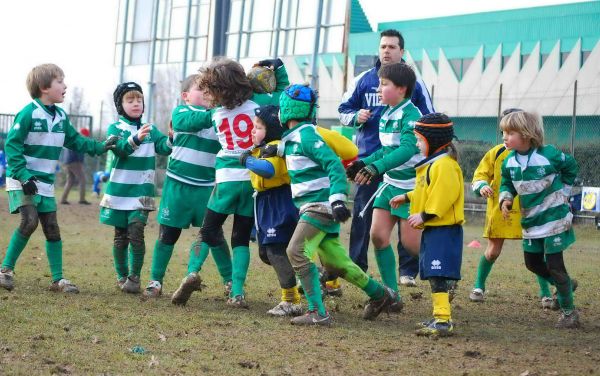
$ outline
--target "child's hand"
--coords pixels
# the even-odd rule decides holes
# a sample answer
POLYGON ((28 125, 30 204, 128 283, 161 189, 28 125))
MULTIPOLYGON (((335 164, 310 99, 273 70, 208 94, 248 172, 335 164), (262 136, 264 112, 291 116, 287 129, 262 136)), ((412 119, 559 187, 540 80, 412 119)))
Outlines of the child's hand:
POLYGON ((139 129, 136 135, 139 141, 142 142, 150 132, 151 130, 151 125, 147 123, 146 123, 139 129))
POLYGON ((366 122, 370 117, 371 115, 371 111, 366 109, 362 109, 358 111, 356 121, 357 123, 362 124, 366 122))
POLYGON ((396 209, 400 206, 406 202, 406 196, 405 194, 401 194, 394 197, 389 201, 390 206, 394 209, 396 209))
POLYGON ((491 187, 487 185, 486 185, 480 189, 480 193, 482 197, 489 198, 493 197, 493 191, 491 187))
POLYGON ((116 146, 116 144, 119 139, 119 137, 115 135, 111 135, 103 142, 104 148, 105 151, 112 150, 114 150, 116 146))
POLYGON ((262 60, 257 63, 257 65, 270 68, 274 70, 275 70, 284 65, 282 60, 278 58, 274 58, 276 59, 270 59, 262 60))
POLYGON ((172 125, 172 121, 169 122, 168 135, 169 139, 171 139, 172 140, 174 136, 173 126, 172 125))
POLYGON ((370 165, 363 167, 357 174, 354 181, 358 184, 369 184, 373 178, 379 175, 379 173, 377 169, 374 165, 370 165))
POLYGON ((504 200, 501 205, 501 209, 504 219, 508 219, 510 212, 512 208, 513 201, 511 200, 504 200))
POLYGON ((348 179, 350 180, 354 180, 358 172, 364 167, 365 167, 365 163, 361 160, 356 160, 348 165, 346 169, 346 174, 348 179))
POLYGON ((414 228, 418 228, 420 226, 424 223, 423 219, 420 213, 415 214, 411 215, 410 215, 407 220, 410 225, 414 228))

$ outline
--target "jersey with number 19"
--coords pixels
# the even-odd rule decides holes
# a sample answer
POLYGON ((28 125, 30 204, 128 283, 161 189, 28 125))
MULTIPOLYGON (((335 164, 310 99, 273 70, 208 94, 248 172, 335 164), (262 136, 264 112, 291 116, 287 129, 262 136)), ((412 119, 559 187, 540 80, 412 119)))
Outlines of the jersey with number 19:
POLYGON ((289 85, 287 74, 284 66, 280 66, 275 72, 277 84, 276 89, 272 94, 261 94, 255 93, 251 98, 240 105, 232 109, 228 109, 223 107, 218 107, 212 110, 212 123, 214 127, 221 145, 221 151, 217 154, 216 165, 216 183, 236 181, 250 181, 250 176, 249 171, 239 163, 238 156, 243 152, 253 147, 251 136, 253 125, 254 112, 257 107, 264 105, 278 105, 279 101, 279 97, 285 87, 289 85))

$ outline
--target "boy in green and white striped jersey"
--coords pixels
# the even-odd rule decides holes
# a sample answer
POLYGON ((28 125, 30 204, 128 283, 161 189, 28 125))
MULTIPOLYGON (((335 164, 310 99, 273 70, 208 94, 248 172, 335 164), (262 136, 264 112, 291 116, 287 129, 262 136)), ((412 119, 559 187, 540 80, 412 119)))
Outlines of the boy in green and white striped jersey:
POLYGON ((21 223, 13 233, 0 272, 0 286, 11 291, 14 286, 13 271, 17 260, 40 221, 46 238, 46 251, 53 281, 50 288, 53 291, 75 293, 79 292, 76 286, 62 276, 62 243, 56 215, 57 208, 54 193, 55 173, 62 147, 92 155, 101 155, 114 146, 116 136, 102 143, 80 135, 70 122, 65 112, 55 104, 63 102, 66 89, 63 70, 54 64, 43 64, 32 69, 27 78, 27 88, 33 100, 16 115, 14 123, 8 134, 5 146, 7 158, 6 188, 8 192, 10 213, 21 213, 21 223))
MULTIPOLYGON (((250 260, 249 242, 251 230, 253 226, 253 190, 250 180, 250 171, 239 163, 239 155, 253 147, 251 136, 253 125, 254 110, 261 105, 277 103, 280 94, 288 83, 287 73, 281 59, 263 60, 257 64, 275 70, 276 86, 274 93, 255 93, 241 64, 229 59, 217 59, 200 70, 200 86, 205 87, 213 98, 216 107, 204 113, 198 113, 197 119, 192 123, 182 125, 182 131, 195 132, 213 127, 217 135, 221 148, 217 155, 215 165, 215 179, 216 183, 209 201, 201 230, 202 243, 199 252, 205 255, 210 247, 222 277, 226 259, 231 257, 232 271, 232 279, 231 290, 227 304, 235 308, 248 308, 244 291, 244 287, 250 260), (229 215, 234 215, 234 219, 231 240, 231 256, 225 252, 228 248, 224 240, 222 226, 229 215)), ((185 286, 195 283, 195 276, 191 274, 182 282, 181 289, 192 290, 185 286)), ((203 266, 200 262, 196 267, 195 273, 203 266)), ((177 304, 185 304, 184 299, 180 299, 177 304)))
POLYGON ((501 118, 500 126, 503 132, 503 140, 507 148, 512 150, 502 165, 502 179, 500 188, 499 203, 504 216, 508 218, 515 196, 519 194, 521 207, 521 222, 523 233, 523 247, 526 267, 556 287, 559 305, 562 312, 556 328, 575 328, 580 325, 579 314, 574 305, 573 294, 575 283, 568 274, 563 261, 563 252, 576 240, 572 226, 572 215, 568 202, 571 189, 578 172, 578 165, 573 157, 560 151, 551 145, 544 145, 544 130, 540 116, 523 111, 516 111, 501 118))
POLYGON ((292 197, 295 205, 299 208, 300 218, 286 251, 291 264, 305 292, 309 308, 307 314, 291 319, 293 325, 330 325, 332 320, 323 303, 318 271, 312 257, 317 253, 324 267, 332 271, 361 289, 371 298, 364 311, 363 318, 369 320, 375 319, 381 311, 386 310, 398 299, 395 292, 372 279, 353 262, 339 240, 340 223, 348 220, 351 214, 345 204, 348 189, 344 169, 339 159, 316 132, 314 123, 316 117, 317 95, 310 87, 303 85, 290 85, 280 97, 280 118, 285 130, 280 145, 283 150, 291 183, 292 197))
MULTIPOLYGON (((385 285, 398 292, 395 255, 390 242, 391 234, 397 223, 402 245, 413 257, 418 257, 421 235, 421 231, 410 226, 407 220, 409 216, 409 203, 402 204, 397 208, 390 207, 390 201, 393 197, 412 191, 415 186, 415 165, 424 159, 417 148, 413 125, 421 116, 420 111, 410 100, 416 81, 416 76, 412 68, 402 62, 382 66, 378 73, 380 82, 378 89, 382 104, 386 105, 379 122, 379 137, 382 147, 366 158, 357 161, 348 167, 347 176, 358 184, 369 184, 373 178, 383 174, 383 179, 371 200, 373 204, 372 224, 370 231, 371 240, 375 249, 375 256, 382 280, 385 285)), ((403 307, 400 299, 391 309, 399 313, 403 307)))
MULTIPOLYGON (((206 90, 198 86, 198 74, 189 75, 183 82, 181 97, 184 103, 173 110, 171 124, 174 133, 173 142, 173 151, 170 156, 158 214, 158 221, 160 225, 159 234, 153 253, 150 281, 143 294, 148 297, 157 297, 161 294, 164 275, 173 252, 174 246, 184 228, 200 227, 203 221, 207 203, 215 183, 215 161, 217 153, 221 148, 213 128, 190 131, 183 130, 187 125, 196 123, 199 114, 205 114, 210 106, 211 99, 206 90)), ((201 238, 192 244, 189 257, 187 279, 191 279, 173 294, 172 299, 173 304, 185 304, 193 291, 200 290, 202 285, 196 269, 198 265, 202 264, 208 255, 208 249, 200 248, 201 238)), ((217 265, 223 265, 223 283, 231 282, 231 260, 226 256, 223 263, 220 259, 217 265)), ((229 250, 224 250, 223 254, 229 254, 229 250)), ((224 246, 228 245, 223 241, 224 246)))
POLYGON ((119 116, 119 121, 110 125, 108 129, 108 135, 120 137, 114 150, 115 157, 105 193, 100 203, 100 222, 115 227, 113 251, 114 263, 117 274, 117 284, 125 293, 140 293, 140 276, 145 253, 144 230, 149 211, 156 210, 154 198, 155 192, 154 180, 155 174, 155 154, 170 155, 172 146, 170 140, 153 125, 149 124, 142 125, 141 119, 144 109, 144 105, 142 88, 135 82, 127 82, 118 85, 113 94, 114 102, 119 116), (129 262, 127 258, 127 249, 129 245, 129 262))

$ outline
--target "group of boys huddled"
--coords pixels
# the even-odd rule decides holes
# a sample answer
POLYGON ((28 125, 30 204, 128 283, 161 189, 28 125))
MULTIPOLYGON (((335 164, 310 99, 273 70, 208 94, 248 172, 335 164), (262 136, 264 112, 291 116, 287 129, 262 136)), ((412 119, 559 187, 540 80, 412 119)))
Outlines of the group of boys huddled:
MULTIPOLYGON (((454 330, 450 304, 457 281, 461 278, 464 212, 464 180, 454 143, 453 120, 441 113, 423 114, 411 99, 417 80, 414 70, 404 62, 380 61, 377 93, 383 108, 378 126, 380 149, 359 159, 357 146, 339 134, 316 125, 318 102, 317 92, 305 84, 290 84, 281 59, 262 60, 256 64, 274 72, 274 88, 247 74, 238 62, 220 57, 182 81, 181 104, 173 110, 168 134, 163 134, 155 125, 141 122, 145 104, 142 88, 135 82, 120 83, 113 93, 119 120, 108 127, 107 138, 102 143, 79 135, 58 103, 63 102, 66 89, 63 70, 51 63, 34 67, 27 77, 27 87, 33 100, 18 113, 6 141, 9 211, 21 214, 21 222, 13 233, 0 270, 0 287, 13 290, 15 263, 40 221, 46 240, 46 250, 52 276, 51 291, 77 294, 78 288, 62 274, 62 243, 57 220, 54 193, 55 169, 62 147, 97 156, 108 151, 115 153, 105 191, 100 203, 100 222, 114 227, 113 256, 117 287, 125 293, 141 293, 145 299, 159 298, 163 291, 163 280, 176 243, 185 227, 201 227, 196 240, 190 246, 187 273, 171 297, 172 304, 185 305, 193 293, 205 287, 199 274, 209 254, 213 255, 230 307, 248 309, 249 303, 244 289, 250 262, 251 229, 256 228, 260 259, 274 268, 281 288, 281 301, 267 313, 276 316, 291 316, 291 324, 328 326, 333 322, 323 300, 326 282, 342 278, 364 291, 368 298, 362 318, 373 321, 381 312, 400 313, 403 308, 396 272, 396 261, 389 237, 396 224, 401 228, 401 245, 419 259, 421 279, 430 281, 434 317, 418 324, 417 335, 451 335, 454 330), (340 241, 340 225, 352 216, 347 204, 349 181, 364 185, 379 178, 381 182, 365 207, 373 206, 372 238, 381 281, 375 280, 353 261, 340 241), (145 252, 144 230, 150 212, 157 210, 160 227, 153 253, 148 284, 142 289, 141 278, 145 252), (155 206, 155 155, 169 155, 168 164, 159 207, 155 206), (231 214, 234 222, 228 243, 225 237, 223 224, 231 214), (306 297, 307 309, 301 307, 301 292, 306 297)), ((484 301, 485 281, 505 239, 523 238, 526 267, 537 275, 542 289, 542 304, 562 309, 557 327, 573 328, 579 326, 579 315, 573 304, 574 281, 569 278, 561 254, 574 240, 567 198, 578 168, 573 158, 543 143, 543 127, 539 116, 513 108, 505 113, 500 123, 504 142, 488 152, 474 175, 473 192, 489 199, 485 235, 490 243, 479 265, 476 284, 469 298, 473 301, 484 301), (557 296, 553 298, 548 286, 556 286, 557 296)), ((359 129, 363 124, 358 117, 353 122, 359 129)))

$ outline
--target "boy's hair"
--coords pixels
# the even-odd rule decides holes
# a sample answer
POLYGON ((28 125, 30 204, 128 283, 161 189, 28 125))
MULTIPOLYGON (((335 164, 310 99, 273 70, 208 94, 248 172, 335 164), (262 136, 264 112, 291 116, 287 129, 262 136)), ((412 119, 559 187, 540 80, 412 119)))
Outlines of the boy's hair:
POLYGON ((236 61, 226 58, 221 58, 214 61, 207 66, 203 67, 199 70, 200 75, 197 81, 200 87, 206 88, 213 98, 215 103, 228 109, 232 109, 239 106, 252 97, 253 93, 252 87, 242 66, 236 61))
POLYGON ((198 83, 197 82, 199 74, 192 74, 185 78, 181 84, 181 93, 188 92, 194 87, 198 87, 198 83))
POLYGON ((396 37, 399 39, 399 43, 400 49, 404 49, 404 41, 403 37, 399 31, 394 29, 389 29, 382 31, 380 34, 380 38, 384 37, 396 37))
POLYGON ((33 99, 40 98, 42 94, 41 90, 49 88, 51 86, 53 79, 64 78, 64 73, 61 68, 54 64, 42 64, 33 68, 29 73, 26 80, 26 84, 29 94, 33 99))
POLYGON ((406 87, 406 91, 405 98, 411 98, 416 82, 416 76, 414 70, 408 65, 402 62, 398 62, 400 63, 395 63, 386 65, 382 65, 378 72, 378 77, 392 81, 395 86, 406 87))
POLYGON ((529 140, 532 147, 536 148, 542 146, 544 142, 544 131, 542 119, 539 115, 525 111, 516 111, 503 116, 500 122, 500 127, 502 131, 514 131, 522 135, 522 137, 529 140))
POLYGON ((118 85, 113 94, 113 98, 115 106, 119 115, 124 116, 126 115, 125 111, 123 107, 123 100, 131 98, 139 98, 144 99, 143 95, 143 91, 140 85, 134 82, 126 82, 118 85))

